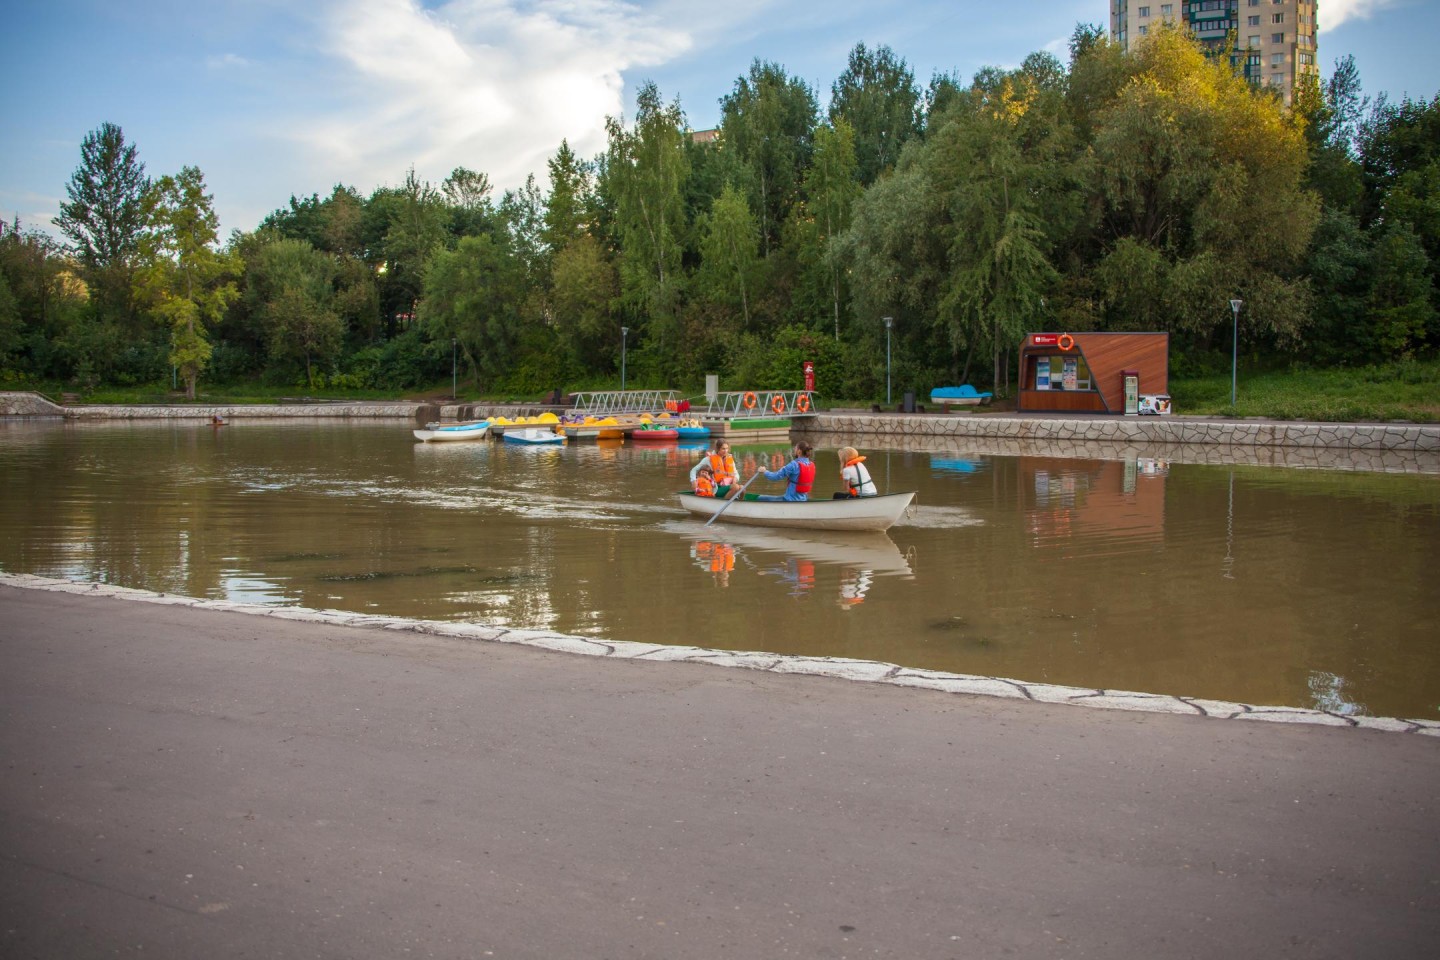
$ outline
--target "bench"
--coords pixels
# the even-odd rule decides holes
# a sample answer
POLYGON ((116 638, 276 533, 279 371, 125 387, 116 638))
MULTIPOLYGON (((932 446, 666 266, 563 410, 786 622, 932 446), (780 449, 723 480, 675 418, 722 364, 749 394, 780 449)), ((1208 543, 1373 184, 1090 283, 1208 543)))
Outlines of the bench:
POLYGON ((68 406, 78 404, 81 399, 80 394, 72 392, 63 392, 61 395, 61 405, 68 406))
POLYGON ((959 387, 944 387, 934 389, 930 396, 931 403, 941 406, 948 412, 952 406, 974 406, 989 403, 993 396, 992 392, 977 392, 973 386, 967 384, 959 387))

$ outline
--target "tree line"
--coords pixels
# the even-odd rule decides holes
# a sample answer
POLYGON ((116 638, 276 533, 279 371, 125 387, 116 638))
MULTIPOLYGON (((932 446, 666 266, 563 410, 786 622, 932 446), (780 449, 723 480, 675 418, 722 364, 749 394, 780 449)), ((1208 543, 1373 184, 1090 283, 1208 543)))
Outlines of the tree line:
POLYGON ((55 225, 65 239, 0 223, 0 380, 11 385, 61 381, 85 387, 180 382, 192 398, 203 381, 405 391, 447 379, 456 357, 471 390, 492 394, 615 387, 624 361, 629 385, 692 388, 711 372, 733 387, 798 387, 803 360, 815 361, 820 394, 857 400, 882 396, 889 362, 896 382, 918 391, 953 382, 1005 385, 1012 351, 1030 330, 1142 330, 1170 332, 1175 375, 1228 368, 1233 297, 1244 300, 1237 331, 1247 353, 1268 364, 1359 365, 1433 356, 1440 339, 1440 100, 1366 99, 1352 58, 1341 59, 1328 83, 1301 84, 1289 106, 1176 28, 1158 31, 1127 53, 1094 26, 1076 27, 1067 62, 1035 52, 1017 69, 984 68, 967 83, 939 73, 923 88, 891 49, 855 46, 822 114, 816 91, 775 63, 756 60, 722 100, 720 128, 695 135, 680 104, 649 83, 639 89, 633 117, 607 117, 605 152, 585 160, 563 142, 549 161, 546 190, 534 179, 497 197, 486 174, 460 166, 437 186, 408 171, 400 185, 300 197, 222 243, 202 172, 193 167, 152 180, 119 126, 107 123, 86 136, 55 225))

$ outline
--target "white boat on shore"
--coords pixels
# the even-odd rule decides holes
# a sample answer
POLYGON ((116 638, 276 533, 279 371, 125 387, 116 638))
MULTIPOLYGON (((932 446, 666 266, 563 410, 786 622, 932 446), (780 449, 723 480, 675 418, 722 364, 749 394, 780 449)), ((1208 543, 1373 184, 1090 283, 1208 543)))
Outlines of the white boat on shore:
POLYGON ((676 493, 681 506, 690 513, 707 518, 724 511, 716 522, 758 526, 798 528, 817 530, 859 530, 884 531, 895 523, 914 499, 915 491, 870 497, 799 501, 764 501, 747 498, 735 501, 697 496, 689 492, 676 493))
POLYGON ((427 424, 424 429, 416 429, 412 432, 418 441, 429 442, 471 441, 485 439, 489 432, 490 420, 476 422, 441 425, 436 423, 427 424))

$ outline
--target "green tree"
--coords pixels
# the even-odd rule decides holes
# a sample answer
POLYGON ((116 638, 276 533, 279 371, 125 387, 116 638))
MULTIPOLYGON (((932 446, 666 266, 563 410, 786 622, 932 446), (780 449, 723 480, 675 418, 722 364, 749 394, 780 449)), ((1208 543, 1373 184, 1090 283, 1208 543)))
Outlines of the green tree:
POLYGON ((171 329, 169 361, 185 380, 187 398, 195 400, 197 383, 212 353, 208 327, 218 322, 237 293, 233 259, 217 249, 218 218, 213 209, 213 197, 206 192, 203 174, 198 168, 186 166, 178 175, 162 177, 147 194, 145 205, 147 228, 141 237, 138 289, 152 311, 171 329))
POLYGON ((843 119, 852 131, 858 183, 867 186, 895 164, 906 141, 920 134, 920 95, 910 68, 884 44, 872 52, 861 42, 851 50, 846 69, 832 85, 829 118, 833 127, 843 119))
POLYGON ((801 80, 788 77, 780 65, 754 60, 748 76, 737 79, 733 91, 722 99, 722 135, 727 149, 732 149, 750 172, 752 185, 751 206, 759 215, 763 255, 768 257, 773 247, 778 246, 780 230, 800 196, 804 173, 809 164, 818 109, 814 92, 801 80))
POLYGON ((494 206, 490 198, 492 187, 487 174, 463 167, 456 167, 442 183, 441 191, 450 209, 451 215, 450 231, 455 238, 480 235, 495 230, 495 215, 494 206))
POLYGON ((750 328, 750 299, 759 263, 757 250, 759 242, 758 224, 744 196, 731 185, 726 185, 701 227, 703 238, 701 247, 703 259, 700 278, 708 283, 712 298, 725 306, 740 306, 743 331, 750 328))
MULTIPOLYGON (((1228 315, 1216 307, 1233 295, 1248 301, 1242 320, 1254 340, 1294 341, 1309 320, 1309 298, 1299 273, 1319 214, 1318 197, 1303 185, 1308 156, 1301 122, 1287 114, 1282 104, 1266 91, 1253 89, 1224 63, 1209 60, 1193 39, 1177 29, 1161 28, 1142 41, 1131 57, 1132 76, 1111 102, 1094 113, 1093 178, 1099 217, 1099 238, 1110 247, 1102 257, 1098 277, 1120 278, 1125 266, 1105 264, 1105 257, 1135 254, 1121 239, 1146 248, 1165 261, 1156 268, 1172 282, 1149 287, 1165 300, 1144 307, 1147 315, 1169 318, 1165 329, 1183 332, 1200 344, 1229 330, 1228 315)), ((1106 295, 1113 325, 1129 325, 1119 308, 1123 301, 1133 312, 1139 287, 1132 284, 1122 293, 1112 285, 1106 295)))
POLYGON ((1401 223, 1383 228, 1374 248, 1374 274, 1365 316, 1365 341, 1374 360, 1410 359, 1435 324, 1434 291, 1427 257, 1422 244, 1408 223, 1401 223))
POLYGON ((662 356, 672 349, 678 333, 677 310, 682 286, 681 261, 687 227, 684 215, 684 189, 690 170, 685 145, 685 121, 678 102, 665 105, 656 86, 646 83, 637 94, 637 113, 632 129, 626 130, 621 119, 607 118, 609 144, 603 170, 604 192, 613 199, 622 299, 646 321, 656 350, 662 356))
POLYGON ((556 333, 569 348, 574 362, 600 366, 596 361, 609 354, 609 346, 619 340, 619 330, 612 306, 618 295, 618 277, 614 266, 600 242, 588 234, 573 239, 555 254, 552 270, 552 300, 556 333))
POLYGON ((433 341, 441 342, 455 337, 478 389, 483 381, 493 382, 505 372, 516 353, 522 334, 522 309, 526 300, 525 267, 502 239, 480 236, 462 238, 454 250, 437 252, 427 276, 420 311, 420 322, 433 341))
POLYGON ((385 317, 389 320, 401 315, 412 318, 422 294, 426 270, 432 257, 446 246, 450 213, 442 195, 427 182, 419 180, 411 167, 401 187, 389 194, 372 197, 372 205, 377 206, 386 223, 382 244, 385 270, 381 285, 380 297, 385 317))
POLYGON ((256 255, 247 274, 248 294, 259 302, 269 357, 274 364, 298 363, 304 366, 307 387, 315 385, 315 364, 333 364, 338 357, 344 328, 336 306, 335 280, 338 264, 334 257, 316 249, 304 240, 281 239, 264 245, 256 255))
POLYGON ((127 323, 134 321, 132 297, 135 263, 146 222, 145 200, 151 185, 134 145, 126 143, 121 127, 107 122, 85 136, 81 146, 82 160, 66 187, 68 200, 60 205, 60 215, 53 220, 78 256, 94 300, 102 315, 127 323))
POLYGON ((560 148, 547 164, 551 187, 544 207, 542 241, 553 256, 581 236, 588 226, 588 210, 592 188, 592 173, 590 167, 577 158, 566 141, 562 141, 560 148))
POLYGON ((853 131, 848 121, 842 116, 816 130, 813 164, 805 179, 806 212, 814 224, 814 236, 819 249, 817 261, 825 267, 835 338, 840 339, 840 317, 845 296, 843 263, 838 240, 850 226, 854 205, 862 194, 853 131))

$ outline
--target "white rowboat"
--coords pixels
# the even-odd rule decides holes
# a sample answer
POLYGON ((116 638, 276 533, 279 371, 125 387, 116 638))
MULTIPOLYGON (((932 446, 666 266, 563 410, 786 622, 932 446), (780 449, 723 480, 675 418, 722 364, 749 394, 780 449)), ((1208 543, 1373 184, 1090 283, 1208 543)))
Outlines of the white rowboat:
POLYGON ((488 434, 490 420, 476 422, 441 426, 437 424, 429 424, 423 429, 415 429, 413 432, 416 439, 425 442, 458 441, 470 441, 484 439, 488 434))
POLYGON ((764 501, 747 499, 732 501, 716 498, 700 497, 684 491, 676 495, 682 507, 696 516, 708 517, 725 510, 716 522, 757 526, 799 528, 817 530, 861 530, 884 531, 896 522, 913 500, 915 491, 871 497, 800 501, 764 501))

